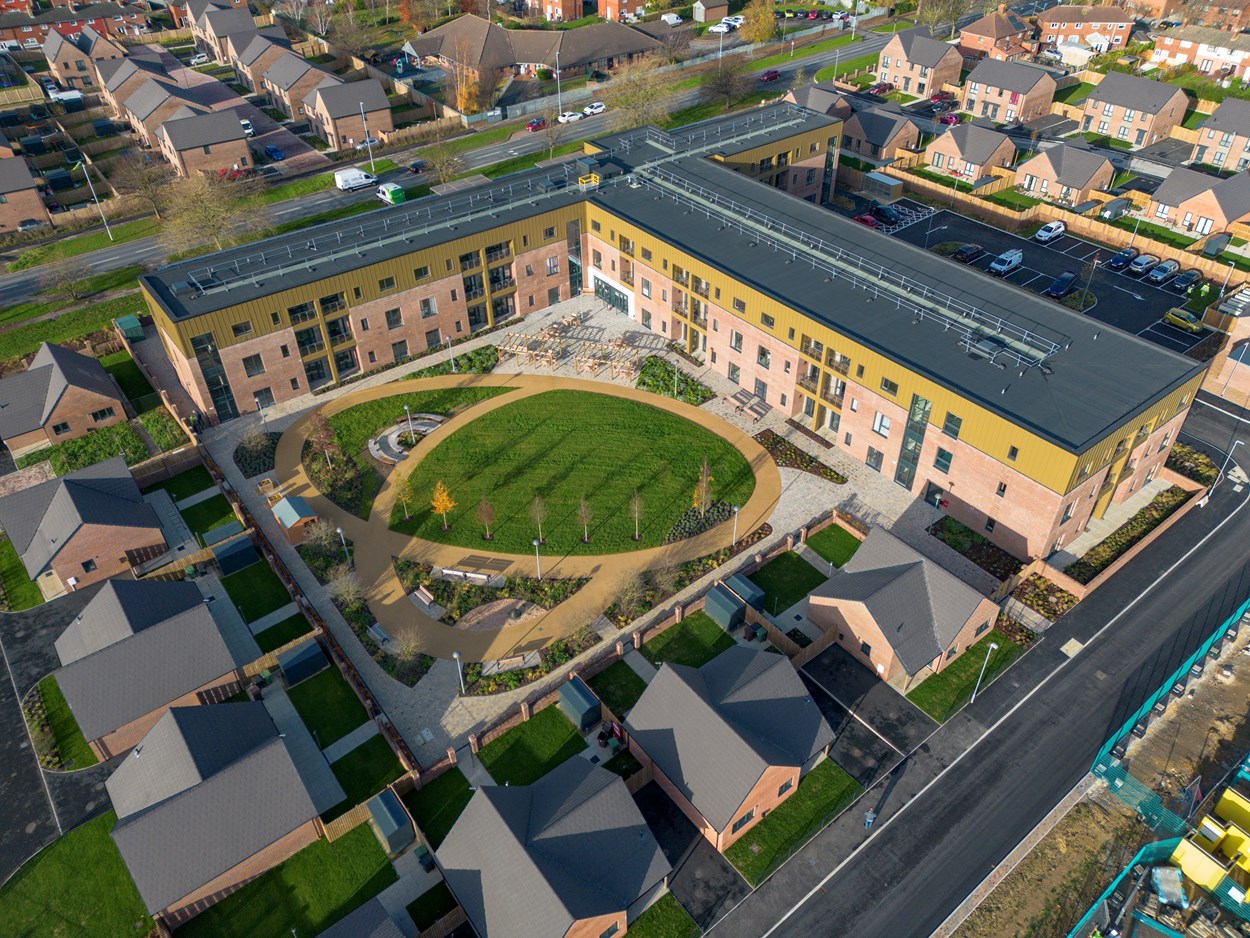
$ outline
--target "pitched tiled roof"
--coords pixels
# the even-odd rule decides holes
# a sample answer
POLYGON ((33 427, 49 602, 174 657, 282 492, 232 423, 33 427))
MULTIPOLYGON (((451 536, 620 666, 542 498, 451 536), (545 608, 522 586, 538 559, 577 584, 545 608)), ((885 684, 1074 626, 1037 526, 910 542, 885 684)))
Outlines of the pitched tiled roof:
POLYGON ((230 35, 256 30, 255 21, 247 8, 229 8, 225 9, 209 9, 200 17, 199 26, 206 31, 211 31, 214 36, 220 38, 230 35))
POLYGON ((1245 137, 1250 137, 1250 101, 1236 98, 1227 98, 1216 107, 1212 114, 1199 125, 1199 130, 1213 130, 1220 133, 1231 133, 1245 137))
POLYGON ((143 122, 160 107, 172 98, 181 100, 178 87, 154 78, 145 82, 128 95, 125 101, 126 108, 138 121, 143 122))
MULTIPOLYGON (((956 125, 949 131, 949 135, 962 159, 976 166, 985 166, 1004 141, 1011 142, 1009 137, 994 130, 971 123, 956 125)), ((1016 150, 1012 144, 1012 154, 1016 150)))
POLYGON ((944 57, 952 53, 959 55, 954 46, 932 38, 926 28, 916 28, 897 33, 897 37, 903 45, 904 54, 908 62, 925 67, 936 67, 944 57))
MULTIPOLYGON (((36 188, 40 185, 31 172, 23 157, 19 156, 0 158, 0 194, 4 194, 36 188)), ((0 420, 0 428, 4 424, 0 420)), ((0 430, 0 436, 5 435, 0 430)))
POLYGON ((1213 27, 1195 26, 1188 26, 1166 33, 1161 39, 1172 40, 1171 46, 1181 42, 1189 42, 1206 45, 1221 49, 1241 51, 1250 51, 1250 36, 1243 33, 1234 33, 1213 27))
POLYGON ((908 117, 881 108, 869 106, 855 111, 853 119, 858 121, 867 142, 879 147, 885 147, 908 125, 916 126, 908 117))
POLYGON ((244 139, 245 135, 237 116, 231 109, 168 119, 162 125, 159 132, 168 138, 174 150, 179 151, 244 139))
POLYGON ((330 117, 336 119, 354 115, 359 116, 362 106, 365 113, 386 110, 389 106, 385 91, 376 79, 366 79, 362 81, 326 83, 314 90, 307 98, 312 99, 320 98, 330 117))
POLYGON ((1005 11, 994 11, 962 29, 961 33, 988 37, 997 40, 1022 34, 1031 34, 1032 28, 1028 22, 1013 11, 1009 9, 1005 11))
POLYGON ((1149 114, 1157 114, 1178 94, 1184 97, 1182 90, 1176 86, 1114 71, 1109 73, 1090 93, 1085 101, 1111 104, 1149 114))
POLYGON ((36 24, 55 24, 73 20, 81 22, 97 19, 111 19, 115 16, 121 16, 143 12, 134 7, 125 7, 110 1, 79 6, 56 6, 40 12, 33 16, 22 11, 0 14, 0 28, 16 28, 36 24))
POLYGON ((186 581, 145 581, 110 579, 54 642, 62 667, 137 634, 150 627, 203 604, 203 596, 195 585, 186 581))
POLYGON ((1111 166, 1110 161, 1100 153, 1065 144, 1047 149, 1018 167, 1018 174, 1028 173, 1032 164, 1042 162, 1048 164, 1058 184, 1076 189, 1082 189, 1089 185, 1095 175, 1105 166, 1111 166))
POLYGON ((809 83, 790 90, 784 97, 796 104, 822 114, 848 117, 854 108, 845 93, 829 83, 809 83))
POLYGON ((1160 204, 1175 207, 1201 193, 1213 189, 1221 178, 1182 167, 1174 167, 1153 194, 1152 199, 1160 204))
POLYGON ((290 89, 306 74, 311 70, 315 70, 324 75, 330 74, 318 68, 300 56, 287 52, 282 55, 264 72, 263 77, 277 88, 284 91, 290 89))
POLYGON ((379 898, 373 898, 318 934, 315 938, 403 938, 403 933, 390 917, 379 898))
POLYGON ((1050 24, 1066 23, 1074 24, 1135 23, 1135 17, 1130 13, 1118 7, 1107 5, 1085 6, 1066 5, 1049 8, 1039 15, 1039 22, 1050 24))
POLYGON ((986 86, 1026 95, 1041 82, 1048 80, 1053 84, 1054 78, 1044 70, 1026 65, 986 58, 981 61, 966 78, 967 83, 977 82, 986 86))
POLYGON ((251 39, 237 57, 241 65, 250 66, 269 49, 289 49, 289 43, 266 35, 262 32, 251 39))
MULTIPOLYGON (((27 370, 0 380, 0 439, 8 439, 42 427, 68 388, 78 388, 116 399, 120 398, 120 393, 110 377, 97 360, 60 346, 43 343, 27 370)), ((19 157, 0 160, 0 170, 9 162, 25 165, 19 157)))

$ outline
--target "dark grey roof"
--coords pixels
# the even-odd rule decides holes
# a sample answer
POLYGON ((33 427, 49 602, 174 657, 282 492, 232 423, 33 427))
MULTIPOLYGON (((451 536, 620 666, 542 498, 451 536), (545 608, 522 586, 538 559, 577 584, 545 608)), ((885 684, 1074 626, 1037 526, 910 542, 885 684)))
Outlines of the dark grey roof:
POLYGON ((98 53, 103 54, 97 47, 104 45, 111 47, 109 51, 122 51, 116 42, 106 35, 100 33, 90 26, 84 26, 80 35, 79 46, 88 56, 93 56, 98 53))
POLYGON ((1027 94, 1045 79, 1054 84, 1054 79, 1049 73, 1041 69, 1017 63, 984 58, 967 77, 966 83, 974 82, 993 88, 998 88, 1021 94, 1027 94))
POLYGON ((237 116, 232 110, 225 110, 168 119, 161 125, 161 132, 167 136, 176 152, 179 151, 244 139, 245 135, 237 116))
POLYGON ((864 139, 869 143, 879 147, 885 147, 908 125, 918 128, 914 121, 904 115, 893 113, 887 109, 870 106, 855 110, 854 118, 857 118, 864 133, 864 139))
POLYGON ((378 898, 373 898, 319 934, 316 938, 403 938, 403 933, 391 918, 378 898))
POLYGON ((155 625, 203 604, 203 596, 195 585, 187 581, 145 581, 109 579, 57 639, 55 645, 61 665, 65 666, 133 636, 155 625))
POLYGON ((159 527, 158 519, 153 509, 144 502, 123 458, 119 456, 0 498, 0 524, 12 542, 32 579, 41 574, 56 555, 83 525, 92 524, 126 527, 159 527))
POLYGON ((858 602, 865 606, 908 674, 915 674, 946 652, 985 597, 942 567, 882 528, 875 527, 840 573, 812 592, 810 601, 827 598, 858 602))
POLYGON ((1028 173, 1030 165, 1036 161, 1045 161, 1050 165, 1057 181, 1060 185, 1078 189, 1088 186, 1097 172, 1105 165, 1110 166, 1110 161, 1099 152, 1064 144, 1047 149, 1018 167, 1018 173, 1028 173))
POLYGON ((159 912, 317 816, 316 811, 277 730, 261 701, 174 708, 167 712, 106 781, 107 790, 119 819, 111 834, 148 910, 159 912))
POLYGON ((1175 207, 1192 198, 1215 187, 1220 181, 1220 177, 1211 175, 1183 167, 1174 167, 1152 195, 1152 200, 1171 207, 1175 207))
POLYGON ((48 34, 45 39, 42 48, 43 53, 50 63, 59 53, 64 45, 68 45, 77 48, 71 41, 56 30, 49 30, 48 34))
POLYGON ((315 67, 305 59, 292 53, 286 53, 281 56, 263 73, 263 77, 278 89, 286 90, 294 86, 309 70, 315 70, 326 75, 330 74, 315 67))
POLYGON ((801 107, 807 108, 821 114, 849 114, 853 109, 853 104, 844 92, 829 83, 808 83, 787 92, 786 98, 801 107))
POLYGON ((238 55, 238 60, 242 65, 250 66, 265 53, 267 49, 273 48, 289 50, 290 46, 289 42, 268 36, 263 31, 255 37, 254 36, 238 55))
POLYGON ((181 100, 178 88, 153 77, 134 90, 125 100, 125 107, 138 121, 143 122, 172 98, 181 100))
POLYGON ((1183 105, 1185 97, 1183 90, 1174 85, 1113 71, 1107 74, 1088 96, 1085 102, 1096 101, 1151 114, 1158 114, 1179 94, 1183 105))
POLYGON ((476 69, 494 69, 516 64, 514 52, 508 30, 473 14, 464 14, 419 36, 405 45, 404 50, 417 56, 441 56, 450 60, 459 60, 476 69))
POLYGON ((75 20, 81 22, 97 19, 110 19, 114 16, 143 12, 133 7, 124 7, 115 3, 104 2, 79 6, 56 6, 32 16, 24 12, 13 12, 0 15, 0 28, 11 28, 37 24, 51 24, 75 20))
POLYGON ((256 31, 256 24, 249 10, 245 8, 209 9, 200 18, 199 23, 202 29, 210 30, 216 38, 221 38, 234 34, 250 31, 256 31))
POLYGON ((1250 137, 1250 101, 1237 98, 1227 98, 1217 106, 1210 116, 1199 125, 1199 131, 1212 130, 1218 133, 1231 133, 1244 137, 1250 137))
POLYGON ((631 738, 718 832, 723 830, 733 821, 749 793, 770 766, 801 767, 833 741, 833 733, 787 658, 735 644, 700 668, 664 664, 625 720, 631 738))
POLYGON ((507 787, 485 786, 479 788, 435 855, 446 880, 480 938, 545 938, 566 934, 574 921, 621 912, 669 875, 669 865, 624 784, 623 779, 576 756, 560 765, 532 785, 507 787))
POLYGON ((907 62, 926 67, 936 67, 948 54, 953 54, 958 58, 960 53, 953 45, 932 38, 927 28, 920 27, 897 33, 897 37, 902 43, 907 62))
MULTIPOLYGON (((985 166, 1003 142, 1011 143, 1010 138, 1001 133, 974 123, 956 125, 949 132, 951 139, 957 147, 959 153, 964 160, 976 166, 985 166)), ((1011 152, 1015 152, 1014 143, 1011 152)))
POLYGON ((1212 192, 1225 216, 1230 222, 1243 220, 1246 215, 1250 213, 1250 173, 1244 171, 1231 177, 1222 180, 1213 188, 1212 192))
POLYGON ((205 12, 211 9, 227 9, 231 8, 230 4, 225 2, 216 2, 216 0, 187 0, 185 7, 188 15, 193 22, 198 22, 205 12))
POLYGON ((166 77, 166 73, 159 63, 147 58, 134 54, 124 59, 106 60, 96 64, 108 92, 115 93, 129 80, 137 76, 166 77))
POLYGON ((19 156, 0 158, 0 193, 9 193, 38 187, 38 183, 32 174, 23 157, 19 156))
POLYGON ((566 30, 517 29, 509 30, 472 14, 465 14, 428 32, 406 44, 405 51, 416 56, 441 56, 448 59, 464 59, 464 64, 479 70, 502 68, 518 64, 540 64, 554 66, 558 52, 561 68, 583 66, 606 58, 646 52, 659 48, 659 41, 638 29, 615 21, 601 22, 566 30))
MULTIPOLYGON (((1244 51, 1250 51, 1250 37, 1243 33, 1235 33, 1213 27, 1190 25, 1167 33, 1165 38, 1172 40, 1173 47, 1177 42, 1189 42, 1211 46, 1217 49, 1244 51)), ((1168 48, 1159 43, 1158 48, 1163 49, 1168 48)))
POLYGON ((327 83, 314 90, 309 96, 311 98, 320 97, 332 119, 360 115, 362 105, 366 114, 378 111, 386 110, 389 106, 385 92, 377 79, 366 79, 362 81, 346 83, 341 82, 327 83))
MULTIPOLYGON (((236 670, 241 663, 235 661, 210 611, 193 584, 151 583, 128 581, 140 586, 163 586, 186 585, 199 599, 199 603, 120 637, 70 662, 55 672, 56 679, 86 740, 98 739, 236 670)), ((82 634, 83 629, 91 629, 92 601, 62 638, 77 627, 79 636, 98 641, 106 638, 105 634, 82 634)), ((161 604, 167 598, 155 591, 153 601, 161 604)), ((128 597, 141 600, 144 595, 131 592, 128 597)))

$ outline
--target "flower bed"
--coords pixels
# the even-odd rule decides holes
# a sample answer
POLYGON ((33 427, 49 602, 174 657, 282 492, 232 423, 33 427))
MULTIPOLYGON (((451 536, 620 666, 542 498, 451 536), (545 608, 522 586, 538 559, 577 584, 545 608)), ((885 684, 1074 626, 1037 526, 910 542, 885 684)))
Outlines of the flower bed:
POLYGON ((636 388, 685 402, 694 406, 699 406, 713 399, 716 395, 708 386, 691 377, 666 360, 655 356, 648 356, 643 360, 636 388), (673 393, 676 381, 676 394, 673 393))
POLYGON ((997 617, 994 629, 1005 635, 1013 642, 1023 648, 1028 648, 1037 638, 1037 634, 1016 620, 1011 618, 1007 613, 1000 611, 997 617))
POLYGON ((676 521, 664 540, 665 545, 696 536, 724 522, 732 520, 734 513, 732 505, 719 501, 714 501, 702 515, 696 507, 688 508, 676 521))
POLYGON ((779 467, 795 469, 806 472, 839 485, 847 482, 847 478, 829 466, 771 430, 763 430, 756 434, 754 439, 769 452, 779 467))
POLYGON ((1076 605, 1080 599, 1039 574, 1034 573, 1017 586, 1011 596, 1053 622, 1076 605))
POLYGON ((464 678, 468 696, 482 696, 514 690, 533 682, 572 660, 601 641, 600 636, 588 628, 584 627, 571 636, 553 643, 540 652, 540 663, 537 667, 519 669, 483 676, 481 663, 467 663, 464 668, 464 678))
POLYGON ((1020 571, 1022 563, 1004 550, 953 518, 946 515, 930 527, 930 533, 998 579, 1004 580, 1020 571))
POLYGON ((1218 473, 1218 468, 1212 460, 1202 452, 1177 442, 1172 449, 1165 464, 1167 468, 1187 478, 1207 486, 1213 485, 1218 473))
POLYGON ((1154 498, 1149 504, 1082 557, 1067 566, 1064 572, 1082 584, 1088 583, 1149 534, 1187 501, 1194 494, 1177 486, 1173 486, 1154 498))
POLYGON ((430 592, 435 602, 446 610, 441 621, 453 625, 467 613, 481 605, 501 599, 516 599, 535 604, 545 609, 552 609, 570 598, 590 581, 584 578, 549 578, 507 577, 503 587, 497 589, 470 583, 456 583, 434 577, 431 565, 395 557, 394 563, 395 571, 406 593, 411 593, 422 585, 430 592))
POLYGON ((246 478, 251 478, 274 470, 276 450, 281 433, 262 433, 260 434, 250 434, 234 449, 233 458, 236 466, 246 478))

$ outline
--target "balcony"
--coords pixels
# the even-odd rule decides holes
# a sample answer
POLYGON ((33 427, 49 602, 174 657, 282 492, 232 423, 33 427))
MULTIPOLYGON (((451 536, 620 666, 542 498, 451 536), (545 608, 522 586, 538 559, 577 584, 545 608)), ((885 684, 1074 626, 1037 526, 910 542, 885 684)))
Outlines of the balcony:
POLYGON ((835 372, 844 376, 849 373, 849 360, 836 355, 834 352, 830 351, 826 358, 826 366, 835 372))
POLYGON ((311 341, 298 343, 297 346, 301 357, 305 357, 311 354, 321 351, 325 348, 325 344, 321 339, 311 341))
POLYGON ((478 285, 477 287, 465 289, 465 297, 466 301, 471 301, 483 297, 485 294, 485 288, 478 285))
POLYGON ((684 317, 689 317, 689 305, 683 300, 673 299, 672 306, 673 311, 684 317))
POLYGON ((635 278, 632 270, 622 268, 619 275, 622 282, 627 285, 633 286, 635 282, 635 278))
POLYGON ((800 353, 819 362, 823 359, 825 351, 822 343, 804 339, 800 345, 800 353))
POLYGON ((799 376, 796 380, 796 384, 801 388, 813 394, 816 393, 818 385, 818 376, 817 374, 799 376))
POLYGON ((692 310, 689 318, 693 324, 706 330, 708 326, 708 317, 706 312, 701 312, 696 308, 692 310))
POLYGON ((475 254, 470 256, 468 255, 460 257, 460 271, 462 272, 475 269, 481 266, 481 260, 479 256, 475 254))
POLYGON ((705 299, 709 298, 710 284, 706 281, 696 279, 692 287, 693 292, 705 299))
POLYGON ((627 239, 622 237, 619 242, 619 249, 621 253, 626 256, 633 257, 635 252, 633 242, 627 239))
POLYGON ((511 257, 512 253, 509 245, 498 245, 487 249, 486 254, 486 262, 491 263, 511 257))
POLYGON ((329 339, 331 346, 337 346, 342 345, 353 340, 354 336, 349 332, 343 332, 339 333, 332 333, 329 337, 329 339))
POLYGON ((673 281, 681 286, 689 288, 690 283, 690 277, 689 273, 675 268, 673 275, 673 281))
POLYGON ((489 285, 492 292, 504 290, 516 285, 516 280, 510 273, 506 276, 491 278, 489 285))
POLYGON ((840 410, 844 402, 844 394, 835 394, 827 388, 822 388, 820 392, 820 396, 822 400, 840 410))

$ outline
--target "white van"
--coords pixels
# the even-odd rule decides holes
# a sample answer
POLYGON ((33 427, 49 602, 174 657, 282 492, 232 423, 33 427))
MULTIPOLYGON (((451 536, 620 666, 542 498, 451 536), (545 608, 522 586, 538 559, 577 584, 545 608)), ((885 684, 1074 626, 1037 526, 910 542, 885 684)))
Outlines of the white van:
POLYGON ((665 23, 671 27, 675 27, 683 23, 683 18, 679 15, 675 13, 665 13, 660 17, 661 21, 665 23))
POLYGON ((1012 249, 1001 254, 992 261, 988 269, 991 274, 999 276, 1005 276, 1021 266, 1023 259, 1022 251, 1018 249, 1012 249))
POLYGON ((335 185, 341 191, 352 191, 371 186, 376 186, 378 182, 378 177, 355 168, 339 170, 334 173, 335 185))

